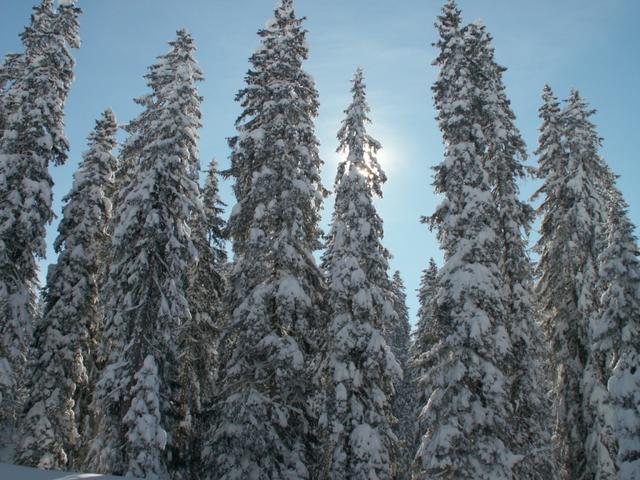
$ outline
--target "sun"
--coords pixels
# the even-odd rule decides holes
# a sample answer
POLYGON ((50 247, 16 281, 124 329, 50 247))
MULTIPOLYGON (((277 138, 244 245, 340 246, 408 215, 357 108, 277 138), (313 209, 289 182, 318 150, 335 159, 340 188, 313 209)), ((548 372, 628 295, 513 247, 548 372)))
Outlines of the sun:
POLYGON ((395 136, 390 129, 388 130, 376 130, 375 135, 371 134, 381 143, 382 147, 377 153, 376 157, 382 168, 387 175, 397 170, 400 166, 402 162, 401 153, 395 136))

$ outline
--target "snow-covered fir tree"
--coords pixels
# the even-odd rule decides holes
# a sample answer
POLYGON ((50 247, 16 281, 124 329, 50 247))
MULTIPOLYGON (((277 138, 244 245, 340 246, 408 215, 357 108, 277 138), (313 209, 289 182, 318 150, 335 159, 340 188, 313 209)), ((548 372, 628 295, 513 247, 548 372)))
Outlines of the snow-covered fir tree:
POLYGON ((554 466, 550 459, 551 440, 546 387, 542 362, 546 358, 542 333, 535 319, 532 299, 533 269, 527 253, 528 235, 534 216, 534 208, 519 199, 518 182, 525 178, 526 146, 515 123, 515 117, 506 94, 502 76, 507 69, 496 63, 491 37, 481 23, 475 22, 465 27, 465 41, 469 57, 473 59, 472 66, 478 99, 476 118, 483 131, 485 145, 484 160, 498 214, 500 250, 500 268, 503 276, 508 318, 506 324, 515 354, 509 357, 508 370, 511 386, 511 400, 514 417, 514 436, 511 447, 523 457, 514 466, 514 475, 518 478, 547 480, 553 478, 554 466))
POLYGON ((606 211, 610 196, 615 195, 614 189, 615 177, 598 153, 601 140, 589 118, 595 111, 590 108, 574 89, 567 101, 567 105, 563 113, 567 151, 571 168, 574 161, 579 164, 576 179, 578 185, 582 183, 581 175, 588 176, 593 183, 585 189, 594 210, 587 208, 580 213, 592 216, 593 265, 589 259, 586 275, 578 277, 577 285, 585 279, 587 283, 581 287, 583 292, 587 289, 593 289, 581 298, 587 303, 591 299, 596 310, 585 312, 588 331, 588 354, 582 378, 583 397, 585 401, 583 411, 588 429, 585 445, 587 462, 586 469, 586 476, 605 480, 618 478, 617 452, 618 447, 615 435, 615 420, 610 397, 607 387, 611 366, 606 364, 616 355, 609 341, 611 331, 604 333, 600 315, 601 297, 607 287, 607 282, 600 278, 598 272, 598 259, 606 244, 606 211), (585 169, 580 163, 592 164, 585 169))
POLYGON ((181 464, 174 466, 172 478, 194 479, 199 475, 201 462, 200 456, 208 424, 216 420, 205 411, 217 393, 215 388, 218 375, 218 341, 223 324, 222 319, 224 314, 222 302, 225 289, 224 268, 227 256, 224 246, 224 222, 221 217, 224 205, 218 196, 217 164, 214 159, 208 168, 204 185, 200 193, 203 210, 193 215, 190 224, 194 245, 198 253, 198 263, 191 277, 187 295, 191 316, 179 329, 178 344, 181 351, 179 381, 181 388, 179 404, 182 409, 180 415, 182 419, 175 434, 176 449, 180 451, 181 464))
POLYGON ((326 193, 321 184, 318 145, 314 130, 314 119, 318 111, 317 94, 313 80, 301 67, 308 54, 302 20, 296 17, 292 0, 280 0, 273 16, 259 33, 262 42, 250 59, 251 67, 245 78, 247 84, 236 97, 244 109, 236 124, 238 135, 231 139, 231 167, 226 173, 235 179, 234 192, 237 200, 229 220, 229 232, 233 242, 234 262, 229 278, 227 310, 230 314, 226 322, 221 371, 221 397, 217 407, 218 420, 211 432, 206 453, 208 478, 238 479, 243 478, 308 478, 313 464, 315 421, 308 407, 317 387, 313 381, 319 349, 319 333, 325 323, 322 274, 311 253, 320 247, 319 211, 326 193))
POLYGON ((68 143, 64 135, 63 106, 73 78, 74 61, 70 50, 79 46, 77 17, 81 11, 68 1, 54 9, 53 0, 44 0, 33 8, 30 24, 20 36, 25 49, 19 56, 10 56, 4 65, 12 65, 11 71, 0 83, 4 123, 0 141, 0 406, 0 427, 3 431, 14 422, 23 400, 26 360, 34 325, 35 289, 38 283, 37 259, 46 256, 45 228, 52 218, 52 182, 48 169, 49 163, 62 164, 67 159, 68 143))
POLYGON ((134 453, 129 460, 127 476, 135 478, 154 479, 168 478, 163 453, 167 444, 168 434, 162 424, 161 399, 161 385, 162 381, 159 375, 157 363, 153 355, 148 355, 144 360, 142 367, 135 373, 134 378, 135 383, 130 393, 131 397, 129 409, 123 419, 123 425, 126 429, 126 438, 127 448, 134 453))
POLYGON ((410 338, 410 326, 409 311, 406 302, 406 288, 399 271, 395 271, 390 282, 390 297, 395 315, 390 317, 395 320, 389 324, 385 325, 384 334, 386 342, 394 355, 399 365, 403 367, 407 362, 409 354, 410 338))
POLYGON ((33 378, 29 381, 30 393, 27 401, 26 416, 22 423, 17 459, 21 463, 48 469, 65 469, 70 455, 78 445, 78 420, 88 413, 88 400, 92 389, 89 383, 89 374, 95 367, 96 346, 101 322, 97 308, 98 290, 98 277, 104 261, 104 245, 108 240, 108 226, 111 214, 111 206, 106 191, 112 183, 116 160, 111 153, 116 144, 115 134, 118 127, 113 113, 107 109, 96 123, 96 127, 89 137, 89 149, 84 154, 70 192, 64 200, 63 217, 58 229, 59 233, 54 246, 59 255, 56 263, 50 265, 44 294, 44 306, 41 320, 37 325, 34 344, 31 350, 33 378))
MULTIPOLYGON (((410 356, 408 367, 405 371, 405 376, 408 376, 413 385, 414 393, 414 409, 410 417, 414 423, 422 419, 420 412, 427 403, 431 395, 429 380, 425 375, 428 364, 428 353, 442 335, 443 332, 439 331, 433 315, 437 290, 438 267, 434 259, 430 257, 428 266, 423 270, 417 294, 419 307, 417 314, 417 319, 410 348, 410 356)), ((420 447, 422 433, 426 431, 426 425, 422 423, 415 423, 413 443, 410 461, 413 462, 416 453, 420 447)))
POLYGON ((326 478, 381 479, 395 478, 393 463, 395 436, 392 430, 390 406, 394 383, 401 378, 401 370, 383 336, 383 328, 397 319, 389 293, 388 264, 389 253, 382 245, 383 225, 373 203, 374 197, 382 195, 381 186, 387 179, 375 156, 381 145, 366 132, 369 108, 366 100, 363 74, 359 68, 354 77, 352 89, 353 101, 345 112, 346 116, 338 133, 339 149, 348 155, 339 165, 335 183, 336 199, 323 265, 328 280, 330 313, 327 361, 328 377, 328 405, 330 464, 326 466, 326 478))
POLYGON ((111 236, 113 232, 114 216, 113 194, 115 189, 115 174, 118 168, 118 159, 111 154, 117 143, 116 137, 118 126, 115 115, 111 109, 107 109, 97 122, 95 132, 89 136, 89 149, 84 155, 88 161, 95 162, 96 168, 93 174, 88 174, 87 178, 94 176, 102 176, 102 180, 95 179, 100 190, 94 189, 95 198, 100 198, 99 204, 105 216, 98 220, 98 212, 94 212, 95 221, 99 222, 100 234, 96 226, 95 251, 90 252, 95 255, 96 265, 92 270, 91 287, 98 295, 94 297, 95 321, 86 323, 88 336, 82 335, 83 347, 87 349, 83 359, 87 374, 87 381, 76 394, 77 399, 75 409, 79 421, 78 425, 81 445, 72 459, 75 465, 81 465, 92 430, 91 422, 95 415, 90 407, 97 379, 102 367, 100 349, 100 340, 103 326, 104 308, 104 299, 99 295, 103 291, 110 259, 111 236))
MULTIPOLYGON (((415 374, 416 383, 422 377, 424 373, 421 369, 423 357, 437 341, 440 335, 434 328, 437 325, 434 323, 433 312, 435 296, 437 292, 437 285, 438 267, 433 258, 430 258, 428 266, 423 270, 420 281, 419 287, 417 291, 418 303, 417 319, 410 350, 410 359, 411 369, 415 374)), ((417 394, 416 400, 421 405, 426 405, 430 394, 425 394, 421 392, 417 394)))
POLYGON ((180 463, 183 454, 172 441, 184 410, 179 403, 181 391, 179 365, 182 352, 177 341, 181 327, 191 319, 187 298, 188 276, 195 266, 197 255, 189 226, 190 219, 201 210, 194 170, 198 160, 197 144, 201 101, 195 85, 203 77, 193 57, 194 46, 192 37, 182 29, 171 43, 169 52, 159 57, 146 76, 151 92, 140 102, 147 107, 137 119, 129 141, 136 142, 136 157, 131 159, 133 171, 117 196, 122 202, 117 212, 110 257, 110 265, 106 293, 107 299, 102 347, 106 357, 106 364, 97 383, 93 406, 99 417, 86 464, 91 470, 149 478, 167 478, 174 465, 180 463))
POLYGON ((406 288, 398 270, 392 276, 391 292, 395 315, 391 324, 386 326, 385 333, 386 341, 403 372, 403 377, 394 383, 395 393, 391 410, 396 422, 393 429, 398 441, 396 457, 396 479, 401 480, 410 478, 411 465, 415 451, 415 443, 416 425, 415 385, 410 374, 409 357, 411 342, 411 328, 408 309, 406 303, 406 288))
POLYGON ((539 281, 536 288, 543 313, 543 327, 550 343, 551 359, 556 371, 554 386, 555 439, 561 479, 592 478, 613 478, 615 467, 608 448, 607 431, 603 416, 598 414, 598 405, 606 394, 606 387, 599 384, 590 359, 592 344, 591 324, 598 309, 597 257, 603 243, 603 225, 606 205, 603 195, 608 182, 607 170, 598 154, 600 141, 589 118, 592 113, 576 91, 572 93, 563 112, 550 89, 547 85, 543 92, 543 104, 539 111, 542 122, 538 151, 539 159, 539 175, 545 182, 536 194, 545 196, 538 212, 543 216, 539 240, 536 247, 540 255, 538 267, 539 281))
POLYGON ((634 234, 635 227, 628 218, 626 203, 617 189, 612 187, 608 203, 607 238, 607 245, 599 257, 600 276, 606 286, 601 302, 601 317, 597 323, 599 330, 594 337, 595 343, 601 366, 606 370, 609 376, 607 384, 616 440, 618 449, 617 462, 620 480, 637 480, 640 470, 640 412, 638 408, 640 404, 640 269, 639 250, 634 234))
POLYGON ((513 463, 518 459, 509 446, 514 433, 511 425, 510 384, 508 365, 512 348, 506 324, 509 312, 501 265, 501 230, 489 172, 485 168, 483 155, 486 141, 476 121, 476 88, 480 80, 474 77, 474 60, 467 51, 459 10, 454 1, 450 0, 445 4, 436 24, 440 35, 438 43, 439 54, 434 63, 441 69, 433 90, 439 124, 445 144, 445 158, 436 168, 434 189, 445 197, 430 219, 431 225, 438 230, 438 238, 444 253, 444 263, 439 273, 437 297, 433 315, 443 332, 425 358, 427 387, 432 393, 421 415, 426 428, 414 464, 414 475, 420 478, 427 477, 490 479, 511 479, 513 463))

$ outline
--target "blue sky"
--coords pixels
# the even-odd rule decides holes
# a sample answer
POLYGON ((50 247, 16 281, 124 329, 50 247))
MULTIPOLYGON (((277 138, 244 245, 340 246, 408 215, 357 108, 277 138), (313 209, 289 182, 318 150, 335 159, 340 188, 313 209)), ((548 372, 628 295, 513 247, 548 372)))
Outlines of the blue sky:
MULTIPOLYGON (((430 214, 439 200, 432 193, 430 167, 439 162, 443 148, 436 124, 429 88, 438 72, 430 64, 436 53, 431 44, 437 39, 433 23, 442 6, 440 0, 296 0, 297 13, 305 16, 311 55, 305 69, 315 77, 322 107, 316 125, 324 166, 325 186, 332 187, 337 161, 335 133, 349 100, 349 81, 358 65, 365 69, 373 124, 369 130, 385 147, 380 157, 389 178, 378 206, 385 223, 385 244, 393 254, 392 268, 400 270, 407 286, 409 306, 413 316, 417 307, 414 292, 429 255, 441 260, 434 235, 418 222, 421 215, 430 214)), ((165 52, 177 29, 185 27, 194 35, 198 48, 197 56, 206 76, 199 89, 204 98, 200 150, 203 167, 215 156, 223 168, 229 163, 225 138, 234 134, 233 124, 240 110, 233 97, 242 86, 248 58, 258 44, 257 31, 271 15, 276 0, 78 0, 85 13, 81 17, 82 48, 76 52, 76 78, 66 106, 67 134, 71 143, 70 161, 63 167, 51 167, 54 180, 54 208, 59 214, 61 198, 66 194, 88 135, 101 111, 112 106, 121 124, 132 118, 139 109, 131 100, 147 92, 143 76, 157 55, 165 52)), ((630 206, 631 219, 640 225, 640 162, 638 156, 640 97, 640 31, 637 27, 640 5, 637 0, 458 0, 466 23, 481 18, 494 37, 497 59, 508 68, 505 79, 515 113, 530 152, 536 148, 538 121, 537 114, 542 86, 548 82, 560 98, 567 97, 571 87, 577 87, 598 113, 593 118, 604 141, 602 153, 620 179, 620 186, 630 206)), ((0 54, 22 50, 18 36, 27 23, 34 0, 0 0, 0 54)), ((229 183, 222 184, 223 200, 233 206, 229 183)), ((325 201, 324 222, 330 217, 333 197, 325 201)), ((523 196, 528 196, 537 184, 529 180, 523 187, 523 196)), ((49 230, 49 246, 55 237, 55 222, 49 230)), ((43 269, 55 256, 51 248, 43 269)), ((536 163, 532 153, 528 164, 536 163)))

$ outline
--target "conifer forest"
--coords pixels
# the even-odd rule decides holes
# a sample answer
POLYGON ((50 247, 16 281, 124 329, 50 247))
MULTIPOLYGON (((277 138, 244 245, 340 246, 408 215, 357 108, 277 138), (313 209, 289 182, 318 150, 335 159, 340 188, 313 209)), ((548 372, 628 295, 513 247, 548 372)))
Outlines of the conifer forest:
POLYGON ((423 168, 424 188, 438 198, 437 207, 414 220, 436 235, 442 257, 416 258, 422 272, 418 292, 408 291, 401 272, 390 269, 393 252, 384 245, 384 221, 376 206, 389 175, 379 157, 385 139, 372 136, 366 70, 356 68, 334 146, 341 155, 332 186, 326 184, 316 126, 321 96, 305 64, 314 50, 293 0, 276 0, 272 18, 259 26, 245 77, 236 79, 238 115, 224 168, 200 158, 199 144, 203 113, 199 86, 207 81, 198 60, 197 37, 180 28, 147 64, 144 91, 130 91, 139 113, 122 124, 109 105, 87 130, 86 145, 59 213, 54 213, 52 170, 69 160, 70 145, 65 132, 65 103, 75 80, 83 13, 75 0, 33 0, 31 18, 20 36, 23 50, 0 58, 0 458, 1 480, 23 480, 9 472, 45 470, 94 473, 149 480, 640 480, 640 250, 618 177, 601 153, 602 141, 592 117, 594 109, 576 88, 559 97, 549 85, 538 86, 539 139, 530 158, 512 106, 489 27, 466 18, 455 0, 443 0, 439 15, 425 27, 425 43, 433 41, 436 81, 424 84, 424 97, 433 102, 443 153, 434 169, 423 168), (46 230, 56 215, 60 219, 47 272, 39 272, 47 251, 46 230), (328 227, 321 226, 321 212, 329 194, 335 198, 328 227), (227 208, 220 194, 220 181, 231 182, 234 200, 227 208), (532 198, 521 193, 521 185, 536 180, 532 198), (416 295, 419 308, 413 319, 406 300, 416 295))

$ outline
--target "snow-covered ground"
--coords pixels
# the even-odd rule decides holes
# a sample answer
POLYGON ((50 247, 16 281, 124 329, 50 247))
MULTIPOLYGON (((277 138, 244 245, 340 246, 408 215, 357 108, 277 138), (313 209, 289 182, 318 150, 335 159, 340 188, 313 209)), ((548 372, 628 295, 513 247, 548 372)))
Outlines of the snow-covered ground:
POLYGON ((96 474, 77 473, 65 472, 48 471, 2 463, 0 463, 0 480, 69 480, 90 479, 111 480, 122 479, 123 477, 108 476, 96 474))

